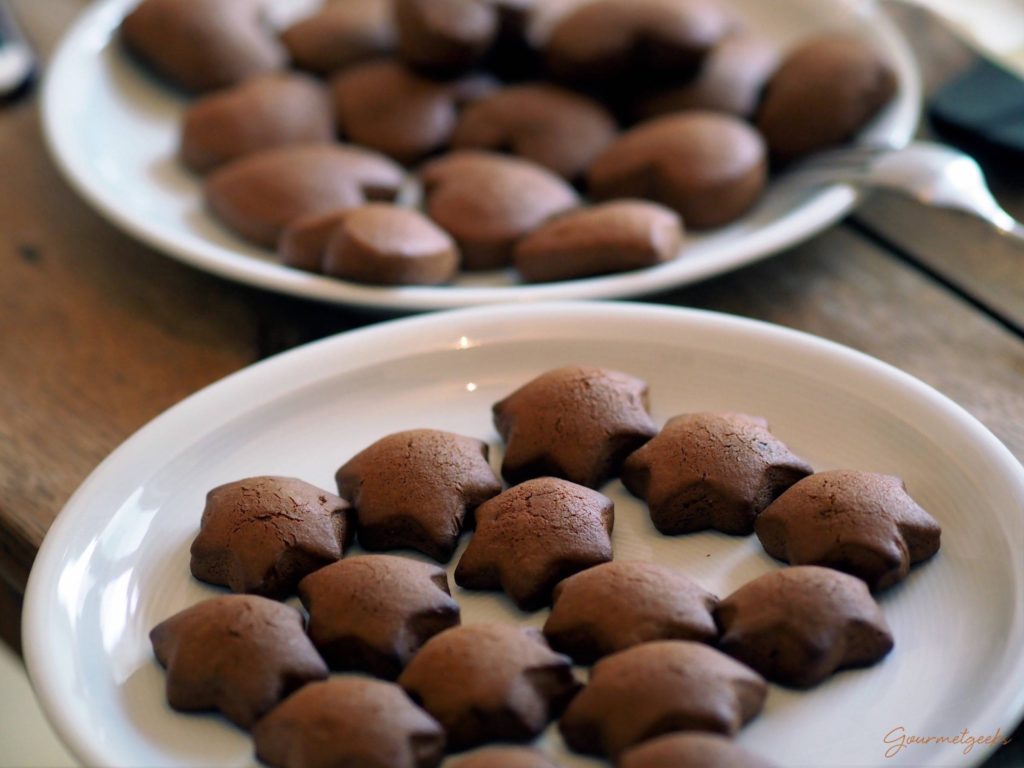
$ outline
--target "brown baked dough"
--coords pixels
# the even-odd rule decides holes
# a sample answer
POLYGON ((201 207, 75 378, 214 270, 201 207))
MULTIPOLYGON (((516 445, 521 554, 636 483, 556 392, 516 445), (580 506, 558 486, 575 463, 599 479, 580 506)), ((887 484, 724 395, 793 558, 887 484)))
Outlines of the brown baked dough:
POLYGON ((397 42, 391 0, 332 0, 315 13, 296 22, 282 32, 281 38, 296 66, 318 74, 325 75, 365 60, 388 54, 394 50, 397 42))
POLYGON ((678 733, 664 736, 643 743, 626 751, 617 765, 621 768, 775 768, 773 764, 741 747, 731 740, 720 735, 703 733, 678 733))

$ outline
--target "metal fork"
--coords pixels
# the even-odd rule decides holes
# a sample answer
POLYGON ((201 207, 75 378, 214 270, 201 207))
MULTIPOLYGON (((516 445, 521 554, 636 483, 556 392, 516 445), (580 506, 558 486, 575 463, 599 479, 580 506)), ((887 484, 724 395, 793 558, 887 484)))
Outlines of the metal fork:
POLYGON ((843 183, 866 188, 882 188, 902 193, 926 205, 952 209, 973 214, 989 223, 999 232, 1024 244, 1024 226, 1003 209, 991 194, 982 171, 974 159, 962 152, 946 145, 921 141, 898 148, 882 145, 860 144, 820 153, 798 163, 785 172, 778 180, 788 187, 813 187, 836 183, 843 183))

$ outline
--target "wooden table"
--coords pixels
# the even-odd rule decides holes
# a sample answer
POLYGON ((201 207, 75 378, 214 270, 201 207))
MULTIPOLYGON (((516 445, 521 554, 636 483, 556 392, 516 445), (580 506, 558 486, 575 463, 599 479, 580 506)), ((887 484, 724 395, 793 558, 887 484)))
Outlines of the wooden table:
MULTIPOLYGON (((0 633, 17 648, 20 601, 33 558, 52 519, 75 488, 108 452, 157 414, 201 387, 270 354, 328 334, 363 325, 373 318, 241 287, 180 265, 130 240, 88 208, 62 180, 44 148, 35 98, 0 109, 0 544, 0 633)), ((955 214, 927 210, 893 196, 874 196, 852 218, 799 247, 741 271, 652 299, 660 302, 708 308, 770 321, 828 337, 897 365, 955 399, 987 425, 1021 459, 1024 454, 1024 249, 1003 241, 982 225, 955 214)), ((903 7, 893 10, 916 49, 930 89, 971 62, 971 54, 931 20, 903 7)), ((19 1, 14 6, 45 57, 84 3, 80 0, 19 1)), ((989 168, 995 188, 1011 211, 1024 216, 1024 184, 989 168)), ((988 766, 1024 766, 1024 732, 1018 730, 1015 740, 991 759, 988 766)))

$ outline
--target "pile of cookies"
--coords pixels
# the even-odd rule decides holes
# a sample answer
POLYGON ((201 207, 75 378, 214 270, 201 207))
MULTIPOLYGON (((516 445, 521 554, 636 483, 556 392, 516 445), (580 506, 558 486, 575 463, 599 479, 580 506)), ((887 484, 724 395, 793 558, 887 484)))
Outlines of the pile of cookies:
POLYGON ((284 264, 356 282, 383 285, 443 285, 465 271, 514 268, 525 282, 564 280, 644 268, 677 257, 686 230, 714 229, 736 220, 757 204, 772 167, 848 140, 870 121, 896 92, 896 77, 879 53, 857 37, 831 32, 784 51, 748 28, 725 0, 330 0, 316 13, 276 29, 268 20, 268 0, 142 0, 119 27, 124 48, 168 83, 200 97, 186 108, 179 147, 182 163, 202 177, 205 205, 224 226, 254 244, 277 250, 284 264))
POLYGON ((503 741, 454 763, 462 768, 552 768, 551 759, 526 744, 555 722, 568 748, 630 768, 660 768, 683 765, 769 766, 729 740, 763 708, 769 681, 799 689, 814 687, 841 669, 875 664, 893 648, 893 637, 873 594, 892 586, 940 549, 940 526, 907 493, 898 477, 855 471, 816 471, 772 434, 764 419, 739 413, 692 413, 671 418, 660 430, 650 417, 646 383, 624 372, 573 366, 545 372, 493 405, 493 420, 505 446, 499 479, 484 441, 429 428, 386 435, 347 460, 336 472, 337 495, 294 478, 258 476, 211 489, 191 551, 191 574, 235 593, 203 601, 163 621, 150 632, 156 658, 167 670, 167 699, 181 711, 217 710, 252 734, 258 759, 281 768, 352 765, 386 768, 432 768, 447 754, 503 741), (787 564, 719 599, 678 570, 644 562, 613 559, 614 503, 598 489, 615 477, 647 504, 653 528, 666 536, 713 530, 737 536, 756 534, 767 553, 787 564), (453 571, 461 589, 502 591, 523 612, 550 608, 542 631, 509 623, 463 624, 445 569, 436 563, 377 551, 412 549, 441 564, 450 561, 468 527, 474 530, 453 571), (368 554, 345 556, 354 537, 368 554), (305 612, 278 601, 297 594, 305 612), (573 667, 591 666, 585 685, 573 667))

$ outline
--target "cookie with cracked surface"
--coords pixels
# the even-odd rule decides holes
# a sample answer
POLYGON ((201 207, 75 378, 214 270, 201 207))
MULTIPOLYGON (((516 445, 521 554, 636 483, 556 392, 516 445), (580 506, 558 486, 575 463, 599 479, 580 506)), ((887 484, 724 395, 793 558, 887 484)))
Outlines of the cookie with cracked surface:
POLYGON ((390 159, 368 149, 343 144, 303 144, 263 150, 223 165, 206 177, 203 189, 206 205, 218 220, 241 237, 258 245, 274 248, 286 226, 303 217, 360 205, 369 200, 392 200, 405 179, 405 171, 390 159))
POLYGON ((126 15, 119 27, 119 38, 130 53, 170 83, 191 92, 205 92, 235 85, 255 75, 284 68, 288 56, 265 22, 263 3, 258 0, 144 0, 126 15))
POLYGON ((503 151, 533 161, 569 180, 579 179, 603 149, 613 140, 617 132, 615 120, 601 104, 587 97, 557 86, 543 83, 532 83, 505 87, 468 106, 460 115, 452 136, 452 147, 503 151))
POLYGON ((503 624, 476 624, 447 630, 429 640, 401 674, 399 684, 445 727, 449 750, 458 751, 491 741, 529 741, 539 734, 552 719, 558 716, 580 686, 573 676, 570 659, 551 650, 538 630, 503 624))
POLYGON ((761 513, 754 527, 766 552, 777 559, 796 565, 819 565, 852 574, 866 582, 872 591, 884 590, 907 577, 911 565, 930 559, 940 549, 941 525, 910 497, 902 480, 894 476, 858 471, 834 470, 814 474, 795 484, 761 513))
POLYGON ((656 437, 625 460, 621 478, 630 492, 646 501, 655 527, 664 534, 686 534, 711 528, 734 536, 752 533, 756 516, 789 487, 814 471, 809 464, 793 454, 785 444, 772 434, 764 418, 736 413, 697 413, 678 416, 670 420, 656 437))
POLYGON ((893 648, 893 638, 881 610, 861 580, 835 570, 814 566, 797 566, 772 572, 750 582, 720 602, 714 615, 722 633, 719 646, 723 651, 755 669, 769 680, 795 688, 808 688, 819 684, 840 669, 873 665, 893 648))
POLYGON ((282 598, 292 593, 300 580, 308 574, 340 559, 353 536, 350 505, 342 498, 295 478, 260 476, 221 485, 208 492, 198 535, 192 542, 190 568, 193 576, 203 581, 228 587, 235 592, 282 598))
POLYGON ((514 255, 514 266, 527 282, 546 282, 628 271, 654 266, 677 257, 684 238, 683 222, 674 211, 654 203, 637 200, 618 200, 565 213, 550 220, 518 243, 514 255))
POLYGON ((230 595, 203 601, 170 617, 152 629, 150 639, 158 662, 167 670, 166 691, 169 704, 176 710, 188 712, 218 710, 234 723, 247 729, 288 694, 306 683, 328 677, 328 668, 304 632, 302 614, 294 608, 263 597, 248 595, 230 595))
POLYGON ((719 635, 712 614, 718 599, 681 573, 669 568, 641 561, 615 561, 596 566, 564 579, 554 588, 553 607, 543 630, 552 648, 571 656, 577 664, 591 665, 600 658, 646 642, 661 640, 691 640, 713 644, 719 635))
POLYGON ((295 66, 322 75, 326 75, 359 62, 391 53, 396 48, 397 38, 391 0, 345 0, 341 2, 329 2, 316 12, 295 22, 281 33, 281 40, 289 52, 295 66))
POLYGON ((567 366, 543 373, 492 406, 494 424, 506 444, 501 473, 511 484, 546 474, 594 488, 617 475, 626 457, 658 433, 649 413, 648 386, 643 380, 621 372, 593 367, 567 366))
POLYGON ((614 520, 614 503, 596 491, 558 478, 544 477, 527 481, 511 488, 480 506, 476 512, 476 530, 455 571, 455 582, 464 588, 487 590, 502 589, 523 610, 533 610, 549 603, 552 591, 558 582, 575 573, 610 560, 612 556, 611 534, 614 520))
POLYGON ((411 701, 405 692, 395 684, 358 677, 345 677, 308 685, 287 699, 259 722, 252 731, 257 757, 263 762, 275 768, 336 768, 340 766, 357 766, 369 768, 436 768, 443 758, 445 738, 443 730, 436 720, 411 701))
POLYGON ((730 739, 715 734, 695 733, 681 733, 663 736, 641 744, 626 751, 619 762, 619 768, 678 768, 682 766, 689 768, 773 768, 773 764, 741 747, 730 739))
POLYGON ((699 229, 719 227, 735 220, 748 211, 760 197, 767 180, 767 153, 764 140, 756 130, 738 118, 722 113, 697 110, 660 117, 645 122, 619 136, 592 164, 587 175, 587 189, 596 200, 626 197, 651 199, 677 211, 689 228, 699 229))
POLYGON ((186 166, 199 173, 204 173, 225 163, 263 149, 294 144, 330 142, 334 139, 334 124, 325 88, 312 77, 295 73, 272 73, 252 78, 232 88, 207 95, 188 106, 184 114, 179 155, 186 166))
POLYGON ((755 122, 766 140, 773 157, 786 161, 842 143, 864 128, 896 94, 898 83, 895 73, 882 56, 865 39, 839 34, 827 34, 808 40, 787 54, 766 86, 755 122))
POLYGON ((478 751, 454 763, 454 768, 559 768, 553 762, 542 753, 536 749, 524 747, 490 747, 478 751))
POLYGON ((568 745, 576 752, 609 756, 613 761, 630 746, 676 731, 706 731, 731 736, 761 711, 767 694, 767 685, 759 674, 711 647, 691 641, 661 641, 643 644, 602 659, 593 667, 588 685, 571 702, 558 726, 568 745))
POLYGON ((332 669, 364 671, 381 678, 394 679, 425 642, 437 633, 459 624, 460 608, 451 596, 445 571, 438 566, 401 557, 382 555, 348 557, 308 576, 299 584, 299 595, 309 614, 308 635, 332 669))
POLYGON ((501 491, 501 484, 488 463, 489 446, 480 440, 438 430, 416 429, 392 434, 378 440, 345 463, 336 473, 339 494, 350 501, 356 509, 359 542, 369 550, 386 550, 406 547, 415 549, 441 562, 449 561, 457 544, 466 515, 501 491))

